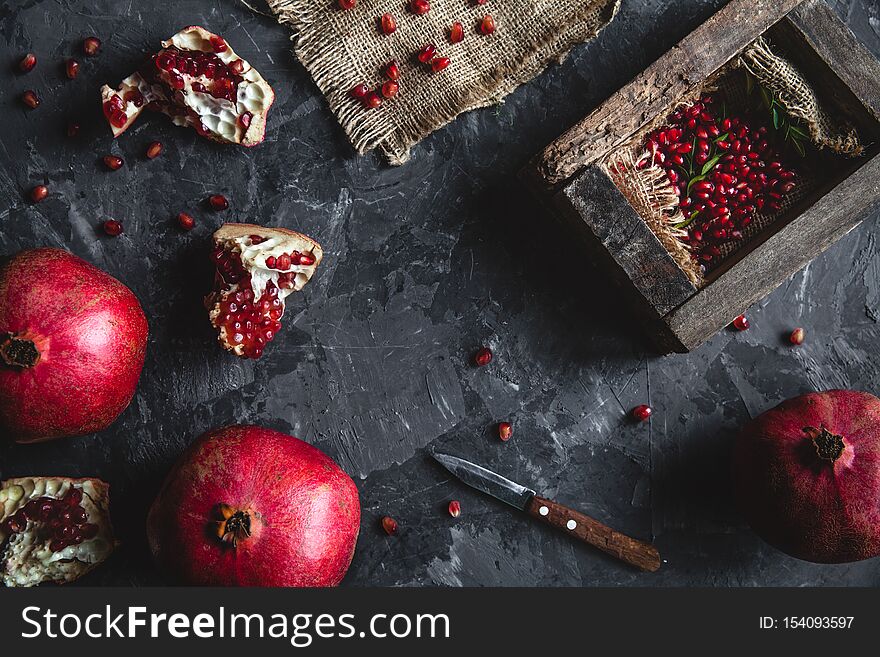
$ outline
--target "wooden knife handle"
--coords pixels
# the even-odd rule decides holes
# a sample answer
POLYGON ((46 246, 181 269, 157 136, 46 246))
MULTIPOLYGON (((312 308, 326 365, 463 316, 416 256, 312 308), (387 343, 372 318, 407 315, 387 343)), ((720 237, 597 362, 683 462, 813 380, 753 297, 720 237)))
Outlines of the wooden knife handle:
POLYGON ((653 572, 659 569, 661 563, 658 551, 651 545, 619 533, 594 519, 553 501, 536 496, 531 499, 526 510, 528 514, 589 544, 600 549, 610 555, 644 571, 653 572))

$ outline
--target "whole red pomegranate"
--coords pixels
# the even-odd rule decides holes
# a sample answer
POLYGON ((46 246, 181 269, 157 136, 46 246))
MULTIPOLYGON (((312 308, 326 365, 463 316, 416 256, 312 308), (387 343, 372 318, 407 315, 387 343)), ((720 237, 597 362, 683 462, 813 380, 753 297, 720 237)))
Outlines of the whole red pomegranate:
POLYGON ((172 469, 150 511, 146 526, 150 547, 159 564, 181 580, 196 585, 317 587, 338 585, 352 560, 360 524, 359 494, 352 480, 323 452, 298 439, 276 431, 255 426, 237 425, 209 432, 198 438, 172 469))
POLYGON ((768 543, 797 558, 820 563, 840 563, 860 560, 880 555, 880 399, 866 393, 846 390, 833 390, 800 396, 786 401, 756 418, 744 428, 736 442, 733 473, 738 502, 750 525, 768 543))
POLYGON ((134 394, 145 356, 148 327, 142 308, 132 292, 113 277, 66 251, 51 247, 20 252, 0 269, 0 431, 18 442, 26 443, 96 432, 109 426, 129 404, 134 394))

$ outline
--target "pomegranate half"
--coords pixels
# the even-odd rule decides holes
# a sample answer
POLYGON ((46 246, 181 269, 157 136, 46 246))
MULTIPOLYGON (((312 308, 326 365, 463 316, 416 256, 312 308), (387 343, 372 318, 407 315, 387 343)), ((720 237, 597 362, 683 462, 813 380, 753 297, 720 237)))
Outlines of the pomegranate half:
POLYGON ((0 271, 0 430, 18 442, 27 443, 97 432, 109 426, 129 404, 134 394, 144 362, 148 328, 142 308, 133 293, 116 279, 67 251, 50 247, 19 252, 0 271))
POLYGON ((109 485, 97 479, 75 479, 63 477, 23 477, 0 482, 0 580, 6 586, 28 587, 44 582, 67 583, 79 578, 107 559, 116 546, 109 517, 109 485))
POLYGON ((178 579, 194 585, 314 587, 335 586, 342 580, 352 559, 360 527, 360 506, 356 485, 328 455, 298 439, 276 431, 255 426, 238 425, 211 431, 197 439, 170 472, 148 514, 147 531, 150 546, 157 563, 178 579))
POLYGON ((861 560, 880 555, 880 399, 867 393, 847 390, 832 390, 826 392, 812 393, 790 399, 757 417, 743 429, 736 442, 733 465, 734 484, 739 505, 752 528, 768 543, 797 558, 820 563, 841 563, 861 560))

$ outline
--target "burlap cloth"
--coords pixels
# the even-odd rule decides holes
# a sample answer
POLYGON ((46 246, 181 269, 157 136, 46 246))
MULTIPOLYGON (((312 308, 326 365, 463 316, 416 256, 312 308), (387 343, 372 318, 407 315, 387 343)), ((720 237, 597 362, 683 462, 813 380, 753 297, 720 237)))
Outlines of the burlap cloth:
POLYGON ((266 0, 280 22, 294 29, 294 52, 312 76, 359 154, 377 147, 394 164, 406 163, 412 145, 466 111, 497 103, 521 84, 530 80, 553 61, 561 60, 573 45, 592 39, 614 16, 621 0, 491 0, 480 6, 472 0, 432 0, 429 14, 418 16, 408 12, 405 0, 359 0, 353 10, 340 10, 335 0, 266 0), (366 110, 348 94, 353 87, 362 82, 373 88, 384 82, 383 67, 392 59, 399 61, 402 75, 399 94, 375 110, 366 110), (438 56, 449 56, 452 61, 448 69, 436 74, 414 60, 414 53, 428 43, 436 44, 438 56), (377 18, 388 11, 397 18, 397 32, 387 36, 378 32, 377 18), (497 30, 487 37, 478 33, 477 24, 487 13, 495 19, 497 30), (458 44, 449 44, 449 27, 456 21, 463 23, 466 38, 458 44))

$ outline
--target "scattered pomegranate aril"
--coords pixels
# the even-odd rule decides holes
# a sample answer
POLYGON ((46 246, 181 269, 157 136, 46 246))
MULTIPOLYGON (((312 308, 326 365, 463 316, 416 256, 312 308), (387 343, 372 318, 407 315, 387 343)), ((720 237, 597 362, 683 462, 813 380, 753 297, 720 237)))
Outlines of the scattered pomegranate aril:
POLYGON ((492 351, 487 347, 482 347, 475 353, 473 358, 475 365, 482 367, 488 365, 492 361, 493 355, 492 351))
POLYGON ((350 91, 350 95, 354 98, 358 100, 362 100, 366 97, 370 90, 365 84, 361 83, 354 86, 350 91))
POLYGON ((177 216, 177 222, 180 227, 184 230, 188 231, 193 229, 195 225, 195 221, 192 216, 184 212, 180 212, 177 216))
POLYGON ((112 155, 107 155, 103 157, 103 162, 106 167, 111 170, 117 170, 121 168, 124 164, 124 160, 120 157, 112 155))
POLYGON ((461 513, 461 506, 459 501, 455 500, 449 502, 448 509, 449 515, 455 518, 459 517, 461 513))
POLYGON ((75 137, 79 134, 81 127, 78 122, 69 122, 67 125, 66 133, 68 137, 75 137))
POLYGON ((409 8, 412 13, 418 15, 423 15, 427 14, 430 10, 430 4, 428 0, 411 0, 409 4, 409 8))
POLYGON ((381 88, 381 92, 383 97, 387 99, 394 97, 398 93, 399 89, 399 85, 396 81, 389 80, 384 83, 381 88))
POLYGON ((21 99, 24 105, 31 109, 37 108, 40 104, 40 100, 35 91, 31 90, 27 90, 22 94, 21 99))
POLYGON ((66 74, 69 79, 74 79, 77 77, 79 70, 79 63, 74 59, 70 58, 66 60, 65 67, 66 74))
POLYGON ((750 329, 750 323, 745 315, 739 315, 733 320, 732 325, 736 330, 740 331, 744 331, 750 329))
POLYGON ((374 91, 370 91, 364 98, 362 102, 366 109, 374 109, 380 106, 382 102, 382 98, 378 93, 374 91))
POLYGON ((44 185, 38 185, 33 188, 30 192, 30 197, 33 202, 36 203, 40 202, 45 199, 48 195, 48 187, 44 185))
POLYGON ((384 13, 379 20, 379 25, 380 31, 384 34, 389 35, 395 32, 397 28, 396 20, 391 13, 384 13))
POLYGON ((793 330, 789 336, 789 340, 791 344, 797 346, 801 345, 804 341, 805 333, 804 329, 799 327, 793 330))
POLYGON ((93 56, 97 55, 99 50, 101 46, 101 41, 97 37, 91 36, 84 39, 82 46, 83 52, 88 56, 93 56))
POLYGON ((36 65, 37 61, 36 56, 32 53, 27 53, 19 62, 18 66, 19 70, 23 73, 27 73, 31 71, 36 65))
POLYGON ((213 210, 218 211, 226 210, 229 206, 228 201, 224 195, 216 194, 212 195, 208 198, 208 203, 213 210))
POLYGON ((146 150, 146 157, 150 159, 154 159, 162 153, 163 149, 163 143, 156 141, 149 144, 146 150))
POLYGON ((432 44, 427 44, 417 51, 416 56, 419 62, 426 64, 430 62, 434 57, 436 53, 436 46, 432 44))
POLYGON ((434 59, 431 63, 431 67, 433 72, 437 73, 443 70, 448 67, 451 61, 449 57, 440 57, 434 59))
POLYGON ((384 516, 381 520, 381 525, 386 534, 390 536, 396 535, 398 531, 398 523, 392 518, 388 516, 384 516))
POLYGON ((653 410, 650 406, 643 404, 635 407, 630 411, 632 418, 638 421, 642 422, 646 421, 652 416, 653 410))
POLYGON ((386 77, 393 81, 397 81, 400 79, 401 75, 398 62, 396 60, 392 60, 386 65, 384 70, 386 77))
POLYGON ((462 23, 458 22, 454 22, 450 29, 449 35, 449 39, 450 43, 454 44, 463 41, 464 37, 464 29, 462 23))
POLYGON ((103 230, 108 236, 112 236, 114 237, 119 235, 123 232, 123 228, 121 223, 116 220, 110 219, 103 222, 102 226, 103 230))
POLYGON ((356 0, 338 0, 338 4, 341 9, 345 10, 349 10, 355 7, 356 3, 356 0))
POLYGON ((489 35, 495 32, 496 26, 494 18, 490 15, 486 15, 481 19, 479 26, 479 30, 481 34, 485 35, 489 35))
POLYGON ((502 442, 507 442, 512 436, 512 425, 508 422, 500 422, 498 425, 498 433, 499 437, 502 442))

